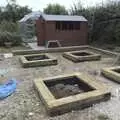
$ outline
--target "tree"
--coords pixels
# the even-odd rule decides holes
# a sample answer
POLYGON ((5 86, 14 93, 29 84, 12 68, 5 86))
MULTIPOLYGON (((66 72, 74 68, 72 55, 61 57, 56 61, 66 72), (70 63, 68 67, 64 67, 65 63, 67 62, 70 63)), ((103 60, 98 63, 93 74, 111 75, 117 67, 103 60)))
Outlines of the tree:
POLYGON ((8 4, 16 4, 16 0, 6 0, 8 4))
POLYGON ((27 7, 29 6, 25 6, 23 7, 17 4, 16 0, 7 0, 7 5, 4 7, 1 6, 0 9, 0 22, 5 21, 3 20, 8 21, 17 22, 19 20, 23 17, 25 17, 23 16, 31 12, 32 10, 27 7))
POLYGON ((45 8, 44 9, 44 13, 49 14, 61 15, 65 15, 69 13, 68 12, 64 6, 57 4, 50 4, 45 8))
POLYGON ((119 40, 120 38, 120 7, 120 1, 114 1, 110 2, 110 0, 108 3, 104 4, 94 7, 90 7, 86 8, 81 4, 80 0, 78 0, 78 2, 73 4, 73 6, 71 8, 70 14, 75 15, 81 15, 87 18, 89 27, 89 37, 91 41, 89 42, 96 42, 100 44, 107 43, 118 43, 120 44, 119 40))

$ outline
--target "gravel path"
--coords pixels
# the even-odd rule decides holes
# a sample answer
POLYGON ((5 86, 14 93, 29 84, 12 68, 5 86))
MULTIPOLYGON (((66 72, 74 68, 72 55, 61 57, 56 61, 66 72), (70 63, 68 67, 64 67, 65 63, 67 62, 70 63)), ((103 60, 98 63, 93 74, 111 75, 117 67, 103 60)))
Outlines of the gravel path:
MULTIPOLYGON (((113 58, 110 58, 110 56, 103 56, 102 60, 100 61, 88 62, 78 63, 76 64, 66 59, 61 56, 61 53, 52 53, 50 54, 56 57, 57 57, 59 65, 55 66, 46 67, 28 68, 24 69, 19 62, 19 56, 14 56, 13 58, 5 59, 2 61, 0 61, 0 70, 1 70, 5 69, 6 71, 2 77, 10 78, 15 78, 18 80, 18 84, 16 92, 7 98, 1 101, 0 102, 0 120, 108 120, 107 119, 107 116, 109 116, 109 120, 120 120, 120 96, 119 98, 120 90, 120 85, 109 80, 100 75, 100 70, 101 68, 110 66, 113 62, 113 58), (53 117, 49 117, 46 112, 44 106, 41 102, 35 90, 34 91, 33 82, 34 78, 43 77, 43 78, 48 77, 69 73, 73 73, 74 72, 84 72, 89 74, 98 80, 103 82, 109 86, 110 86, 110 90, 112 94, 111 100, 97 104, 83 110, 73 111, 70 112, 59 116, 53 117), (105 119, 102 119, 102 117, 106 117, 105 119)), ((1 79, 4 80, 3 78, 1 79)))

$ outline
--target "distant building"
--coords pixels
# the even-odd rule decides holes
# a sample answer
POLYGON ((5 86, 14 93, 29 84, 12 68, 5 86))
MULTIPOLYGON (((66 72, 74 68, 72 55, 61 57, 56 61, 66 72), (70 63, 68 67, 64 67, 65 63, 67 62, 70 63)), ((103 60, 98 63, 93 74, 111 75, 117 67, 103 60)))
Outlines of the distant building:
POLYGON ((69 46, 76 45, 76 46, 80 45, 84 45, 88 43, 88 21, 82 16, 78 16, 60 15, 50 15, 42 14, 36 22, 36 27, 37 35, 38 45, 41 46, 45 46, 47 45, 49 41, 53 41, 58 40, 62 47, 63 46, 69 46))

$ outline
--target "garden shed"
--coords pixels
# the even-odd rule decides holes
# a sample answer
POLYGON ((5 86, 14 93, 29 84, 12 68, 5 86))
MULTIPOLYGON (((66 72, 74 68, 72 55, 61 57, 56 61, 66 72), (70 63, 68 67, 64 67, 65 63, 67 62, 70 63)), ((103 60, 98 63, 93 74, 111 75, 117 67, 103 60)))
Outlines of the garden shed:
POLYGON ((64 15, 50 15, 42 14, 36 22, 36 28, 37 34, 38 46, 45 46, 47 45, 49 41, 58 41, 61 46, 65 46, 84 45, 88 43, 88 23, 87 19, 82 16, 78 16, 64 15))

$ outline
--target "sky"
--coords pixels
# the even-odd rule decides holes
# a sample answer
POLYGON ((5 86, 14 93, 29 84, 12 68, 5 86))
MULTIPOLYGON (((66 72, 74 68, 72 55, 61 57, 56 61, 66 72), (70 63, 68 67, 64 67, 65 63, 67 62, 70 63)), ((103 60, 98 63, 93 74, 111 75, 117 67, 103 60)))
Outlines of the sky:
MULTIPOLYGON (((22 6, 25 6, 26 5, 30 7, 30 9, 31 7, 33 11, 38 11, 38 10, 42 11, 43 9, 44 8, 48 5, 46 4, 53 3, 58 3, 62 5, 64 5, 68 10, 73 4, 74 3, 75 3, 79 0, 17 0, 17 3, 22 6)), ((97 5, 102 4, 102 2, 104 3, 109 0, 80 0, 84 2, 81 3, 85 6, 93 6, 97 5)), ((0 0, 0 5, 6 5, 6 0, 0 0)), ((112 0, 115 1, 117 0, 112 0)))

